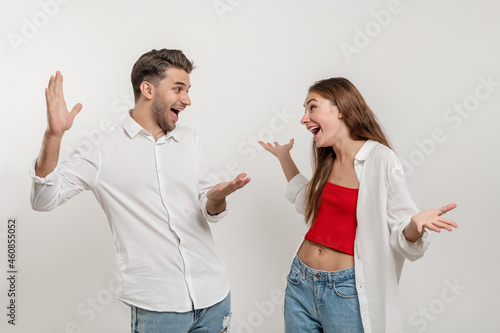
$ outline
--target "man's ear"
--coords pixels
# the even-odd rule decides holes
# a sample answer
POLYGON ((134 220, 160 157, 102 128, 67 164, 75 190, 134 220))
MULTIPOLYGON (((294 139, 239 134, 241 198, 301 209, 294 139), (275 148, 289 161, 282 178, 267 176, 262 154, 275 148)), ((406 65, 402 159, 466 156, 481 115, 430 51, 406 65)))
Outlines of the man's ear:
POLYGON ((150 100, 154 98, 155 88, 150 82, 144 81, 143 81, 140 86, 140 90, 141 90, 143 96, 146 100, 150 100))

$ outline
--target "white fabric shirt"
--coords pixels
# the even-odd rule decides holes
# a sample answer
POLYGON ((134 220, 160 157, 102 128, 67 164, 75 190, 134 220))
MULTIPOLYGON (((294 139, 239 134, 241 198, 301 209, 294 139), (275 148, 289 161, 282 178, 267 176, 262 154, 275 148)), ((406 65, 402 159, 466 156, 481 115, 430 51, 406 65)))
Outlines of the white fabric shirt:
POLYGON ((230 288, 225 266, 217 253, 208 222, 217 222, 226 215, 226 211, 212 217, 206 211, 207 193, 216 183, 212 176, 197 135, 193 130, 178 126, 155 142, 154 138, 129 116, 122 123, 86 138, 66 161, 57 166, 55 170, 44 178, 36 177, 34 170, 35 160, 30 171, 33 180, 31 203, 34 210, 49 211, 84 190, 91 190, 106 214, 114 238, 118 275, 117 298, 128 304, 154 311, 185 312, 214 305, 226 297, 230 288))
MULTIPOLYGON (((398 285, 405 258, 413 261, 422 257, 429 244, 429 234, 427 229, 422 238, 414 243, 407 241, 402 232, 410 221, 410 218, 419 212, 408 191, 400 161, 392 150, 377 142, 368 139, 356 155, 354 166, 359 183, 359 192, 357 206, 357 227, 354 248, 356 283, 363 325, 365 333, 402 333, 402 326, 398 290, 398 285)), ((293 203, 300 214, 305 215, 306 186, 308 181, 302 174, 298 174, 288 183, 286 197, 293 203)))

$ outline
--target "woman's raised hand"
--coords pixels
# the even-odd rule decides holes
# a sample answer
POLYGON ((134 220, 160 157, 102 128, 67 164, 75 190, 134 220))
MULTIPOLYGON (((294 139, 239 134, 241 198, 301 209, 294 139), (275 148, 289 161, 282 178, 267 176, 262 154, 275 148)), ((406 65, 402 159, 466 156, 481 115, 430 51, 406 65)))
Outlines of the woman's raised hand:
POLYGON ((441 216, 455 208, 456 208, 457 204, 449 204, 438 209, 427 209, 423 210, 411 218, 411 222, 414 223, 419 233, 423 232, 423 228, 428 229, 439 233, 441 229, 445 229, 452 232, 452 228, 458 228, 457 224, 453 221, 445 218, 441 216))
POLYGON ((260 141, 259 142, 263 148, 271 153, 278 158, 282 168, 287 181, 289 181, 299 173, 299 171, 297 167, 291 158, 290 151, 293 147, 294 139, 291 139, 289 143, 284 145, 281 145, 274 141, 274 145, 260 141))
POLYGON ((451 210, 456 208, 457 204, 449 204, 438 209, 427 209, 423 210, 411 218, 411 222, 407 226, 403 232, 406 239, 411 242, 415 242, 422 237, 425 228, 439 233, 441 229, 445 229, 452 232, 452 228, 458 228, 457 224, 453 221, 442 217, 442 215, 451 210))
POLYGON ((284 145, 281 145, 276 142, 274 142, 274 146, 270 143, 264 143, 263 141, 259 141, 259 142, 263 148, 271 153, 279 159, 289 154, 289 152, 293 147, 294 143, 294 139, 291 139, 289 143, 284 145))

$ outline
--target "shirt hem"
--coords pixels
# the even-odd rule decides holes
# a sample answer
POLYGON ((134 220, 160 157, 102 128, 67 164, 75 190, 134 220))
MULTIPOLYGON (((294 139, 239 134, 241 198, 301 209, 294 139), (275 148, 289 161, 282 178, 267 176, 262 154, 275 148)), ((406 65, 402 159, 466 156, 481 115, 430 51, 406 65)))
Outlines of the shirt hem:
POLYGON ((341 252, 349 255, 354 256, 354 250, 350 251, 351 250, 338 246, 336 246, 317 238, 309 236, 306 233, 305 239, 315 242, 319 244, 330 248, 341 252))

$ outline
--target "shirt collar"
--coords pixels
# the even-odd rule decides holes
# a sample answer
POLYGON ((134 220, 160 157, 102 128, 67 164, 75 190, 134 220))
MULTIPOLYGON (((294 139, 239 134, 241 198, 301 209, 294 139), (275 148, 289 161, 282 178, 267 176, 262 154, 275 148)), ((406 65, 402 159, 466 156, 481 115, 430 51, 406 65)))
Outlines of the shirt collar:
POLYGON ((167 139, 171 138, 177 142, 179 142, 179 133, 178 129, 179 125, 175 125, 177 126, 171 131, 169 131, 166 133, 165 140, 169 140, 167 139))
MULTIPOLYGON (((152 136, 148 132, 131 117, 132 110, 130 110, 127 116, 123 119, 122 124, 125 130, 130 137, 130 138, 134 138, 136 136, 140 133, 145 134, 143 135, 152 136)), ((167 132, 167 134, 158 140, 158 143, 165 141, 171 138, 178 142, 179 142, 179 134, 177 130, 177 125, 174 130, 167 132)))
POLYGON ((133 138, 140 132, 142 131, 147 133, 131 116, 131 114, 132 110, 129 110, 128 115, 123 119, 122 124, 125 130, 130 137, 133 138))
POLYGON ((365 160, 377 144, 377 142, 373 140, 367 140, 363 145, 358 152, 355 157, 355 161, 357 162, 361 162, 365 160))

